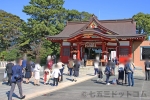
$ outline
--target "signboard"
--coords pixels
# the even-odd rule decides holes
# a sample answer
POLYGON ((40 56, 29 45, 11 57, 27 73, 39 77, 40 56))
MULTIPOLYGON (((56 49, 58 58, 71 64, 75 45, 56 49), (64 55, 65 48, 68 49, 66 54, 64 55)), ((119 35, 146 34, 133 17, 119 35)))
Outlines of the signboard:
POLYGON ((96 47, 96 43, 88 42, 86 42, 85 45, 85 47, 96 47))

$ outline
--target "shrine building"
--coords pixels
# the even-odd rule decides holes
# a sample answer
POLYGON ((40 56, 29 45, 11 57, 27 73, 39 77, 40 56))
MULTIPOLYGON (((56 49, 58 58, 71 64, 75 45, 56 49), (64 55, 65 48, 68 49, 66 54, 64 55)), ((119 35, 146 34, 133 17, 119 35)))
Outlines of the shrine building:
POLYGON ((114 57, 118 58, 119 62, 125 62, 126 58, 132 57, 134 62, 136 62, 134 59, 136 58, 136 54, 134 53, 136 50, 145 39, 146 35, 144 34, 136 34, 136 23, 133 19, 129 19, 109 20, 98 20, 96 16, 93 15, 90 19, 89 21, 81 21, 71 22, 73 21, 67 22, 67 23, 63 31, 57 35, 53 36, 49 36, 46 38, 50 41, 60 43, 60 58, 63 63, 67 63, 69 58, 72 58, 74 53, 76 54, 77 59, 82 60, 84 56, 85 52, 86 53, 88 58, 87 65, 92 65, 92 60, 94 60, 96 55, 99 55, 100 59, 105 62, 104 58, 105 59, 104 55, 111 59, 116 58, 114 57))

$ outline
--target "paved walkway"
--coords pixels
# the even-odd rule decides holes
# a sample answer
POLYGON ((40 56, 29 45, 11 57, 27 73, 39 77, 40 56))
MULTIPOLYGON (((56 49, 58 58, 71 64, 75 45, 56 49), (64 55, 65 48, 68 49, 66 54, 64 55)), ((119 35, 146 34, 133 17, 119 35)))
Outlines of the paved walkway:
MULTIPOLYGON (((135 82, 135 83, 134 87, 128 87, 128 86, 124 84, 125 85, 105 85, 105 83, 103 82, 96 82, 96 78, 90 79, 84 82, 68 87, 62 89, 57 91, 51 92, 41 96, 37 96, 37 97, 30 100, 150 100, 150 91, 149 87, 150 81, 144 81, 144 79, 145 78, 136 76, 134 80, 135 82)), ((114 76, 110 78, 111 81, 114 77, 114 76)))
MULTIPOLYGON (((23 84, 23 93, 26 95, 26 99, 24 100, 28 100, 41 95, 51 92, 53 92, 60 89, 67 87, 83 82, 92 78, 94 78, 93 73, 94 73, 93 66, 89 66, 87 67, 81 67, 80 70, 80 77, 79 77, 77 82, 71 82, 70 79, 71 81, 71 77, 66 75, 64 75, 64 82, 60 83, 58 87, 54 87, 49 85, 43 85, 43 81, 41 78, 40 83, 41 81, 41 86, 37 87, 39 86, 33 86, 33 83, 29 84, 23 84)), ((7 96, 8 92, 10 89, 10 87, 5 85, 0 85, 0 90, 1 88, 0 95, 0 100, 7 100, 7 96)), ((13 95, 14 99, 13 97, 14 100, 18 100, 17 95, 19 96, 18 88, 17 90, 16 88, 13 95)), ((143 74, 141 70, 137 70, 135 73, 136 76, 143 76, 143 74)), ((65 68, 64 73, 67 73, 67 68, 65 68)), ((116 72, 115 72, 117 75, 117 69, 116 67, 116 72)), ((30 80, 33 81, 33 79, 30 80)), ((104 68, 103 69, 104 71, 104 68)), ((52 84, 52 81, 51 82, 52 84)))

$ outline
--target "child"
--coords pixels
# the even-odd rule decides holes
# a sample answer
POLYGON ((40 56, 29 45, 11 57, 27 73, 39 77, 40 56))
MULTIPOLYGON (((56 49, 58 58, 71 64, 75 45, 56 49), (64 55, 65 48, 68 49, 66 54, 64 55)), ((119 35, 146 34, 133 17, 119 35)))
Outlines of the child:
POLYGON ((50 71, 47 67, 44 71, 44 84, 45 86, 48 82, 49 84, 50 76, 51 78, 50 74, 50 71))
POLYGON ((102 68, 100 66, 98 72, 98 77, 97 82, 101 79, 102 82, 103 80, 103 75, 102 68))
POLYGON ((60 71, 57 64, 56 66, 55 64, 55 69, 53 70, 52 75, 54 77, 53 82, 53 86, 58 86, 58 83, 59 75, 61 75, 60 71))

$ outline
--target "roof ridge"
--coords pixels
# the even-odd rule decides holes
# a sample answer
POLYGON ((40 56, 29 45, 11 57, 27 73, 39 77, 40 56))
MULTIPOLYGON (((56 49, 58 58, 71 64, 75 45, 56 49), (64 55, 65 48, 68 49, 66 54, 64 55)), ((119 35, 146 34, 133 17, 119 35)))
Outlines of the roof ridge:
POLYGON ((67 25, 68 24, 86 24, 90 21, 68 21, 67 25))
POLYGON ((98 20, 103 23, 104 22, 131 22, 135 20, 132 18, 128 18, 130 19, 118 19, 106 20, 98 20))

